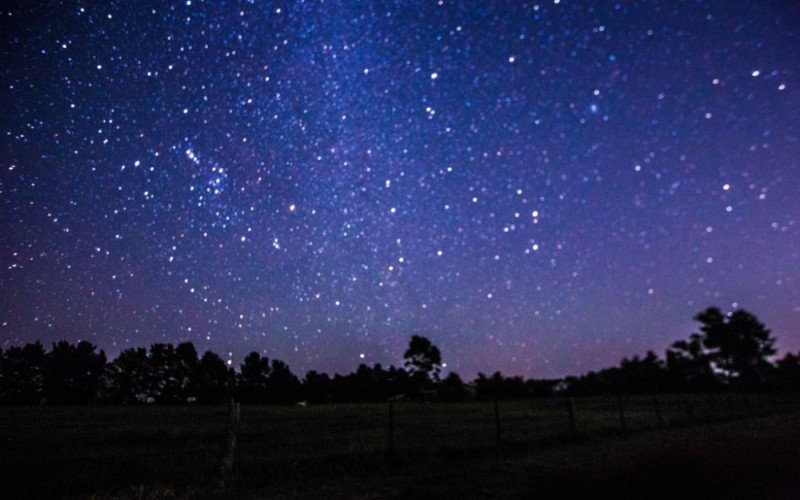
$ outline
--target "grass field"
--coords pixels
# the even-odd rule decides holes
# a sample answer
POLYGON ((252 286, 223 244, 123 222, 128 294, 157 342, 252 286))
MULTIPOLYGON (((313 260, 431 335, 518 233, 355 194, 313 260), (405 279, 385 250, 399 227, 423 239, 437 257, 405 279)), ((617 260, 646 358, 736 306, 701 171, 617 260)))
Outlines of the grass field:
MULTIPOLYGON (((621 443, 637 443, 643 450, 674 435, 687 432, 702 447, 704 430, 728 426, 724 434, 732 444, 768 442, 783 428, 797 427, 798 400, 771 396, 696 395, 661 397, 634 397, 622 399, 624 428, 618 400, 611 398, 583 398, 574 400, 575 429, 571 426, 568 400, 556 399, 499 402, 496 413, 493 403, 430 404, 402 403, 393 405, 391 434, 389 404, 362 404, 301 407, 243 407, 235 459, 235 474, 226 494, 245 498, 272 497, 346 497, 363 489, 363 498, 402 497, 411 490, 417 496, 440 496, 461 491, 458 496, 515 496, 517 487, 549 488, 540 481, 531 483, 522 471, 562 464, 541 477, 572 477, 566 484, 581 484, 569 463, 575 462, 583 473, 612 465, 631 469, 630 457, 644 450, 610 457, 601 451, 621 443), (585 459, 557 459, 561 452, 582 448, 585 459), (760 437, 751 422, 761 422, 769 432, 760 437), (459 490, 463 484, 474 484, 466 491, 459 490)), ((45 407, 3 408, 0 414, 0 478, 5 498, 144 498, 205 497, 219 493, 219 470, 226 439, 228 415, 225 407, 181 406, 112 406, 104 407, 45 407)))

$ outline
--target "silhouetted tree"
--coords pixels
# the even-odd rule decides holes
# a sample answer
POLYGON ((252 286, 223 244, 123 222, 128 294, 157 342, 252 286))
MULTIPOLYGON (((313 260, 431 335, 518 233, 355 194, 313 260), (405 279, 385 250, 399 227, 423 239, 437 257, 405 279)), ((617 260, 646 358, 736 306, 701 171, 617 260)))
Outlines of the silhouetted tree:
POLYGON ((404 352, 405 366, 411 370, 411 375, 417 384, 420 391, 424 390, 432 382, 438 382, 439 374, 441 366, 441 355, 439 350, 428 338, 421 336, 413 335, 409 343, 409 348, 404 352))
POLYGON ((620 394, 649 394, 665 392, 669 387, 668 373, 664 362, 652 351, 648 351, 644 358, 635 355, 632 359, 624 358, 617 368, 602 370, 601 374, 615 393, 620 394))
POLYGON ((565 378, 565 386, 564 394, 571 396, 606 395, 614 393, 614 391, 609 382, 603 374, 593 371, 591 371, 579 377, 571 376, 565 378))
POLYGON ((500 388, 498 387, 497 380, 494 376, 488 378, 483 372, 479 372, 477 377, 474 381, 476 392, 476 396, 479 400, 496 399, 499 395, 500 388))
POLYGON ((184 342, 179 344, 175 349, 174 377, 177 379, 177 398, 181 401, 185 401, 189 398, 197 398, 196 372, 199 361, 197 352, 194 346, 191 342, 184 342))
POLYGON ((390 366, 385 372, 387 388, 388 397, 411 393, 414 389, 414 383, 408 371, 402 368, 393 366, 390 366))
POLYGON ((715 368, 722 371, 727 377, 730 384, 743 388, 753 388, 763 385, 770 364, 768 358, 776 352, 773 346, 775 341, 770 332, 755 316, 745 310, 738 310, 727 316, 723 315, 718 308, 708 308, 694 318, 703 324, 700 328, 704 335, 703 344, 708 350, 708 355, 715 368))
POLYGON ((37 342, 20 347, 10 347, 0 358, 0 404, 23 404, 28 405, 41 403, 44 394, 43 390, 46 352, 41 343, 37 342))
POLYGON ((393 386, 393 382, 389 371, 385 370, 381 364, 379 362, 373 366, 372 371, 373 388, 371 392, 371 396, 374 397, 376 402, 385 402, 396 393, 393 386))
MULTIPOLYGON (((177 345, 157 343, 148 348, 124 349, 112 363, 106 363, 105 353, 89 342, 56 342, 48 353, 39 342, 0 351, 0 404, 37 404, 44 401, 55 404, 88 403, 99 399, 114 402, 135 402, 152 396, 159 402, 181 402, 192 396, 202 403, 219 403, 234 395, 244 403, 287 404, 304 399, 310 402, 379 402, 400 394, 427 399, 437 398, 446 401, 462 401, 471 391, 472 385, 466 385, 455 372, 440 382, 441 352, 428 338, 413 335, 404 354, 405 368, 359 365, 353 374, 330 376, 310 370, 302 384, 286 364, 252 352, 243 360, 238 375, 215 353, 207 351, 200 359, 191 341, 177 345)), ((800 354, 788 354, 771 364, 775 339, 755 316, 742 309, 726 316, 716 308, 708 308, 694 318, 701 323, 700 332, 670 345, 664 362, 651 350, 643 357, 624 358, 618 366, 558 380, 525 380, 520 377, 505 377, 498 371, 490 377, 480 373, 474 383, 476 396, 480 399, 500 399, 550 396, 556 393, 572 395, 604 395, 658 393, 670 391, 710 391, 726 386, 739 389, 772 388, 789 391, 800 391, 800 354)))
MULTIPOLYGON (((386 370, 379 363, 371 367, 361 363, 355 373, 344 375, 336 374, 330 382, 329 400, 336 402, 386 402, 390 397, 402 394, 411 395, 419 395, 420 386, 419 381, 413 382, 407 371, 390 365, 386 370)), ((306 383, 309 387, 313 387, 311 383, 313 379, 308 379, 306 383)))
POLYGON ((375 402, 387 399, 382 394, 382 388, 374 370, 365 364, 359 364, 358 368, 352 376, 352 380, 353 390, 358 401, 365 402, 375 402))
POLYGON ((787 353, 783 358, 777 361, 774 373, 774 382, 776 387, 783 391, 800 392, 800 352, 797 354, 787 353))
POLYGON ((336 374, 333 380, 334 398, 340 402, 373 402, 380 401, 380 390, 378 381, 375 376, 373 369, 365 364, 360 364, 354 373, 343 375, 336 374))
POLYGON ((233 370, 228 367, 219 355, 211 351, 206 351, 197 364, 194 371, 193 384, 198 402, 209 404, 216 404, 224 402, 229 399, 232 393, 234 377, 233 370))
POLYGON ((460 376, 454 372, 450 372, 439 384, 437 390, 438 396, 441 401, 450 402, 459 402, 465 400, 467 393, 465 389, 464 384, 460 376))
POLYGON ((97 347, 87 341, 79 341, 75 346, 65 341, 55 343, 45 359, 44 386, 44 393, 47 401, 56 404, 88 404, 96 399, 106 364, 106 354, 101 350, 97 353, 97 347))
POLYGON ((528 394, 535 398, 541 398, 552 397, 555 393, 556 387, 558 387, 562 380, 554 379, 549 380, 545 379, 541 380, 531 379, 525 382, 528 394))
POLYGON ((160 403, 173 403, 186 400, 181 397, 183 384, 182 376, 175 348, 172 344, 156 343, 150 346, 148 357, 151 368, 150 372, 155 388, 155 393, 151 395, 160 403))
POLYGON ((569 377, 565 380, 566 384, 565 393, 572 396, 640 394, 655 394, 675 390, 687 390, 691 387, 687 381, 692 370, 703 372, 704 361, 697 361, 689 344, 681 341, 675 351, 667 354, 675 373, 671 375, 665 363, 651 350, 643 357, 623 358, 619 366, 589 372, 579 377, 569 377))
POLYGON ((528 388, 523 378, 518 376, 508 377, 503 376, 501 372, 497 371, 490 378, 482 373, 478 373, 478 378, 474 381, 476 390, 476 395, 478 399, 485 400, 489 399, 493 400, 516 399, 524 398, 529 396, 528 388))
POLYGON ((332 401, 339 403, 356 402, 360 401, 358 390, 354 383, 355 375, 351 374, 343 375, 335 373, 331 381, 331 395, 332 401))
POLYGON ((279 360, 274 360, 270 363, 269 358, 260 356, 257 352, 251 352, 244 360, 241 365, 236 392, 238 400, 245 403, 262 404, 286 404, 296 402, 302 398, 302 387, 299 381, 286 364, 279 360))
POLYGON ((109 399, 114 402, 132 403, 157 393, 158 387, 152 374, 152 368, 145 348, 130 348, 122 351, 108 366, 106 371, 108 380, 109 399))
POLYGON ((268 381, 270 372, 269 359, 261 356, 256 352, 252 352, 245 357, 240 367, 240 371, 237 378, 236 395, 236 399, 244 403, 263 403, 267 401, 268 381))
POLYGON ((275 404, 292 404, 302 399, 302 386, 299 380, 291 371, 288 365, 279 360, 273 360, 271 366, 271 371, 268 380, 267 402, 275 404))
POLYGON ((704 347, 702 337, 698 334, 691 334, 689 341, 677 341, 666 351, 666 363, 670 389, 676 391, 706 391, 718 389, 720 385, 719 380, 713 370, 710 357, 704 347))
POLYGON ((317 372, 312 370, 307 373, 303 383, 303 393, 304 397, 307 402, 317 404, 331 401, 333 397, 333 392, 332 379, 326 374, 317 372))

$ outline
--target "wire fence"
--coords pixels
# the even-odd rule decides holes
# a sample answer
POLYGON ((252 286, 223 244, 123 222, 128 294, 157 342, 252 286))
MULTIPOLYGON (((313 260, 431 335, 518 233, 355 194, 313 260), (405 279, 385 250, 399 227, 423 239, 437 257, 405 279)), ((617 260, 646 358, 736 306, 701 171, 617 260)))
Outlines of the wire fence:
POLYGON ((800 410, 800 398, 774 395, 712 394, 708 395, 561 398, 527 400, 421 404, 412 402, 378 404, 321 406, 302 408, 279 408, 247 407, 243 410, 239 454, 244 460, 289 461, 381 452, 392 453, 420 453, 465 450, 490 447, 532 445, 608 433, 628 432, 660 427, 701 424, 724 420, 800 410))
POLYGON ((238 466, 250 470, 266 470, 273 464, 336 460, 345 457, 397 456, 444 452, 463 453, 481 449, 528 448, 610 433, 635 432, 654 428, 693 425, 786 412, 800 412, 800 395, 759 394, 704 394, 692 395, 560 398, 456 403, 400 403, 325 405, 302 407, 251 406, 208 407, 200 406, 140 406, 3 408, 0 414, 0 480, 7 484, 37 483, 63 491, 95 491, 135 477, 147 482, 194 481, 198 476, 219 478, 223 487, 238 466))

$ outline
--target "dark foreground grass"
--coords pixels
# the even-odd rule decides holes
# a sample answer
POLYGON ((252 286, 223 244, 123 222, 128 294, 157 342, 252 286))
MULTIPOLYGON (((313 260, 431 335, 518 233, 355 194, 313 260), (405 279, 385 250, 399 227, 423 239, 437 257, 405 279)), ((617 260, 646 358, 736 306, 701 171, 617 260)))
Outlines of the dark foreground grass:
MULTIPOLYGON (((423 466, 408 465, 405 476, 389 469, 385 478, 367 483, 366 487, 347 485, 340 489, 330 488, 327 498, 350 498, 357 496, 379 498, 504 498, 679 499, 798 499, 800 495, 800 415, 784 415, 714 423, 701 426, 654 429, 625 434, 609 434, 522 450, 518 449, 495 454, 429 457, 423 466)), ((307 488, 305 498, 315 498, 316 491, 307 488)), ((304 497, 290 494, 286 497, 304 497)))
POLYGON ((617 399, 588 398, 575 401, 577 433, 570 432, 566 400, 541 400, 501 403, 499 436, 492 403, 436 404, 403 403, 394 406, 392 448, 389 454, 389 405, 350 405, 307 407, 243 407, 234 475, 222 492, 219 479, 220 461, 225 444, 227 413, 224 407, 178 406, 3 408, 0 414, 0 478, 4 498, 326 498, 567 498, 649 498, 692 497, 693 492, 709 494, 710 487, 738 498, 781 498, 782 492, 799 493, 791 487, 800 471, 800 422, 793 400, 720 396, 660 397, 657 411, 652 398, 626 398, 623 402, 624 430, 617 399), (770 496, 758 496, 759 488, 769 488, 770 496))
POLYGON ((0 482, 3 486, 3 498, 57 498, 116 490, 138 484, 164 484, 182 488, 196 483, 198 479, 212 476, 219 458, 221 437, 225 431, 225 413, 222 408, 162 407, 61 407, 3 408, 0 419, 0 482))

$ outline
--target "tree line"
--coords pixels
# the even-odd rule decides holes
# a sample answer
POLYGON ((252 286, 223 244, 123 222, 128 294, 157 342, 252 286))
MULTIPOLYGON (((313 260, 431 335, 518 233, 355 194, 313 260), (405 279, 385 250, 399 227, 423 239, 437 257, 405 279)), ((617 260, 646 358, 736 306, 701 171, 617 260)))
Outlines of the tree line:
POLYGON ((301 379, 292 372, 286 363, 252 352, 246 356, 236 371, 211 350, 199 355, 192 342, 152 344, 149 348, 128 348, 110 362, 102 349, 89 342, 56 342, 48 352, 39 341, 0 351, 0 405, 118 403, 220 403, 232 398, 247 404, 382 402, 395 398, 453 401, 476 399, 507 399, 561 395, 653 394, 674 392, 751 391, 800 391, 800 354, 789 353, 773 362, 775 338, 754 315, 741 309, 725 316, 718 308, 709 308, 694 317, 701 325, 698 332, 671 345, 662 359, 650 350, 644 357, 625 358, 618 366, 582 375, 550 380, 525 379, 496 372, 490 376, 481 373, 468 384, 454 371, 441 380, 441 352, 430 340, 422 336, 412 336, 405 354, 403 367, 360 364, 354 373, 333 376, 311 370, 301 379))

